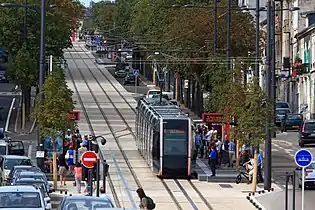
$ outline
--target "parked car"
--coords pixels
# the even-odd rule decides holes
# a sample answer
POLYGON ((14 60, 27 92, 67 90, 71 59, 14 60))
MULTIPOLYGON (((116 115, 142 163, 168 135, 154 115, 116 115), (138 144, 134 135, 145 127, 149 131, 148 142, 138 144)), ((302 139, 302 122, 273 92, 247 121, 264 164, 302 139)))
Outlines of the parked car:
POLYGON ((10 172, 13 168, 14 166, 19 165, 26 165, 31 166, 33 165, 31 160, 30 158, 25 156, 9 155, 3 155, 5 156, 0 156, 0 183, 4 184, 3 183, 8 181, 7 179, 9 176, 10 172))
MULTIPOLYGON (((315 184, 315 161, 313 161, 308 167, 304 168, 305 172, 305 176, 304 183, 305 188, 307 188, 313 186, 314 188, 315 184)), ((302 169, 301 167, 297 167, 298 184, 301 189, 302 186, 302 169)))
POLYGON ((0 141, 0 155, 17 155, 24 156, 25 154, 24 145, 22 141, 16 141, 3 139, 1 140, 0 141))
POLYGON ((37 178, 33 177, 34 178, 23 178, 17 179, 10 185, 35 185, 40 187, 44 187, 43 188, 47 194, 52 193, 52 190, 47 187, 47 181, 45 181, 41 178, 37 178))
POLYGON ((131 84, 137 84, 135 85, 139 86, 139 79, 140 78, 136 77, 136 75, 131 72, 128 72, 125 77, 124 80, 124 85, 131 84))
POLYGON ((276 102, 276 106, 275 107, 276 109, 280 109, 284 108, 292 110, 291 109, 291 107, 289 103, 288 102, 278 101, 280 102, 276 102))
POLYGON ((52 209, 51 203, 50 202, 50 198, 45 198, 41 191, 38 187, 34 186, 4 186, 0 187, 0 209, 22 209, 43 210, 48 210, 52 209))
POLYGON ((276 111, 276 125, 279 126, 280 126, 282 121, 286 114, 290 114, 291 113, 291 109, 287 108, 277 108, 276 111))
POLYGON ((70 209, 84 210, 99 209, 109 209, 114 208, 113 202, 111 200, 109 196, 96 197, 86 196, 68 196, 64 197, 60 204, 58 208, 60 210, 68 210, 70 205, 74 207, 70 209))
POLYGON ((282 121, 281 129, 282 133, 283 131, 286 132, 288 130, 299 130, 299 129, 303 122, 303 115, 299 114, 293 114, 289 113, 291 114, 286 114, 282 121))
POLYGON ((305 144, 310 144, 315 143, 315 120, 305 120, 302 124, 301 128, 300 128, 298 136, 299 146, 304 147, 305 144))
POLYGON ((43 180, 45 182, 46 186, 49 191, 53 191, 53 186, 50 182, 49 184, 46 174, 42 172, 34 171, 18 171, 17 170, 16 175, 13 179, 11 184, 13 185, 20 179, 30 178, 39 179, 43 180))
POLYGON ((13 167, 10 172, 7 178, 8 183, 11 183, 19 173, 21 171, 26 171, 41 172, 41 169, 36 166, 22 165, 17 165, 13 167))

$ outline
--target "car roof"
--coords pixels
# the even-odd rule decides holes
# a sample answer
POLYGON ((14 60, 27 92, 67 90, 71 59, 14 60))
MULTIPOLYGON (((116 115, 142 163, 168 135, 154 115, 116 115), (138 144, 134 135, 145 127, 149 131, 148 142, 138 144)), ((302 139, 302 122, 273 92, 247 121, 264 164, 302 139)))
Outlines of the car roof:
POLYGON ((313 119, 309 119, 311 120, 305 120, 304 123, 315 123, 315 120, 313 119))
POLYGON ((38 168, 36 166, 22 165, 15 165, 13 168, 14 170, 23 169, 38 168))
POLYGON ((20 174, 27 175, 39 175, 43 176, 46 175, 42 172, 38 171, 21 171, 20 174))
POLYGON ((31 178, 21 178, 16 181, 18 182, 43 182, 43 183, 45 182, 41 179, 31 178))
POLYGON ((30 159, 30 158, 26 156, 12 155, 4 155, 1 157, 4 157, 6 159, 30 159))
POLYGON ((290 110, 290 108, 276 108, 276 110, 290 110))
POLYGON ((63 198, 66 200, 70 200, 68 201, 75 200, 85 200, 90 199, 96 201, 104 201, 104 199, 107 199, 111 201, 111 200, 110 196, 106 195, 102 195, 101 197, 96 197, 92 196, 94 197, 79 195, 75 195, 77 196, 68 196, 63 198))
POLYGON ((38 192, 39 190, 33 186, 29 186, 25 185, 26 186, 20 185, 22 186, 18 185, 13 185, 15 186, 1 186, 0 188, 0 192, 20 192, 18 191, 23 192, 38 192))

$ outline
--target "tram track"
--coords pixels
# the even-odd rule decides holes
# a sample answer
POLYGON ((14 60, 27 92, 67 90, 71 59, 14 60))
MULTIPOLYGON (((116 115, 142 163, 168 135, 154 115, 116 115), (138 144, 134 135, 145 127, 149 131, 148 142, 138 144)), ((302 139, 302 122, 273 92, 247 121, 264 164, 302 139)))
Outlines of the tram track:
MULTIPOLYGON (((72 74, 68 68, 67 73, 71 80, 80 104, 82 110, 86 120, 89 127, 89 129, 92 135, 95 135, 94 129, 93 128, 91 122, 84 104, 82 99, 80 95, 77 87, 72 74)), ((115 203, 118 208, 121 208, 121 205, 112 181, 110 174, 109 173, 107 177, 108 179, 108 183, 112 193, 114 200, 115 203)), ((101 152, 100 152, 99 156, 101 161, 103 161, 105 160, 101 152)), ((71 53, 69 53, 71 56, 72 57, 71 53)))
MULTIPOLYGON (((100 66, 96 65, 98 70, 103 76, 112 86, 125 102, 133 112, 136 116, 136 111, 129 103, 125 98, 115 86, 111 81, 111 79, 107 76, 105 74, 99 67, 100 66)), ((212 206, 211 206, 207 200, 202 194, 198 188, 193 184, 191 180, 188 180, 189 185, 191 186, 201 199, 206 206, 207 206, 209 210, 213 210, 212 206)), ((161 182, 167 191, 178 208, 179 209, 181 210, 182 208, 179 203, 176 199, 169 187, 168 187, 166 182, 162 179, 161 180, 160 178, 161 182)), ((128 129, 132 134, 135 140, 137 138, 128 124, 127 121, 125 124, 127 125, 128 129)), ((90 54, 86 53, 86 57, 87 56, 92 59, 94 59, 94 56, 90 54)), ((98 79, 96 78, 90 69, 89 70, 90 72, 98 83, 99 83, 98 79)), ((174 180, 180 189, 180 182, 179 184, 178 180, 174 179, 174 180)), ((186 193, 184 189, 181 189, 184 195, 187 195, 187 191, 186 193)), ((80 46, 80 50, 82 51, 86 51, 81 47, 83 46, 80 46)), ((117 112, 120 114, 121 118, 122 116, 119 110, 117 108, 117 112)), ((85 60, 84 63, 86 63, 85 60)))
MULTIPOLYGON (((140 188, 141 186, 140 182, 132 168, 130 163, 117 137, 115 131, 112 126, 108 118, 104 112, 98 100, 89 84, 85 78, 83 74, 81 69, 76 62, 73 63, 76 65, 77 69, 81 76, 93 99, 106 123, 112 135, 113 136, 119 150, 122 155, 129 170, 137 186, 140 188)), ((115 201, 116 205, 120 208, 122 206, 116 193, 114 187, 113 183, 112 181, 110 186, 113 193, 115 192, 115 197, 116 195, 115 201), (119 205, 116 204, 118 203, 119 205)), ((106 94, 105 90, 100 86, 108 99, 110 100, 108 94, 106 94)), ((70 73, 73 82, 75 83, 73 79, 73 77, 71 72, 69 69, 69 75, 70 73)), ((88 116, 88 115, 86 115, 86 119, 87 119, 90 125, 90 121, 91 122, 88 116)), ((81 98, 80 103, 84 106, 82 99, 81 98)), ((89 69, 88 65, 85 66, 89 69)), ((75 59, 72 55, 72 59, 75 59)), ((86 110, 83 112, 87 113, 86 110)), ((112 100, 110 102, 113 104, 112 100)))
MULTIPOLYGON (((98 102, 97 98, 92 91, 81 70, 78 66, 76 62, 74 62, 81 76, 89 90, 89 91, 102 115, 110 130, 113 135, 119 149, 122 154, 131 173, 138 187, 142 187, 140 181, 137 176, 130 163, 125 153, 122 148, 113 128, 112 128, 111 124, 108 119, 98 102)), ((102 86, 100 82, 100 78, 95 75, 87 62, 88 58, 83 58, 80 53, 78 53, 81 58, 75 58, 71 55, 72 59, 79 59, 83 62, 93 78, 109 101, 121 119, 124 123, 127 129, 135 140, 136 137, 132 129, 121 113, 107 93, 102 86)), ((94 65, 98 68, 97 69, 106 80, 114 89, 133 112, 136 115, 136 111, 125 98, 121 93, 115 86, 109 77, 100 69, 98 65, 94 65)), ((164 179, 159 179, 167 192, 176 206, 180 210, 184 209, 179 201, 172 190, 168 185, 164 179)), ((173 179, 173 180, 177 187, 182 193, 188 201, 190 205, 193 209, 198 209, 191 198, 190 198, 189 194, 177 179, 173 179)), ((211 210, 213 209, 206 199, 198 189, 190 180, 186 180, 191 187, 201 199, 203 203, 207 208, 211 210)), ((85 52, 85 56, 92 59, 92 57, 79 45, 80 50, 78 52, 85 52)), ((81 98, 80 102, 84 107, 82 100, 81 98)), ((75 83, 73 77, 72 78, 72 82, 75 83)), ((69 69, 70 75, 71 73, 69 69)), ((87 115, 86 110, 85 113, 87 115)))

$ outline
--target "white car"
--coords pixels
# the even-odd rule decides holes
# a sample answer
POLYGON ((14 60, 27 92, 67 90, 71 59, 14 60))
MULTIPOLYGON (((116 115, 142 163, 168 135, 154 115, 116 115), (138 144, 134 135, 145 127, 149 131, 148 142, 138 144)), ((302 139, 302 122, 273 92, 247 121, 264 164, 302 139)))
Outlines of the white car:
POLYGON ((25 156, 9 155, 2 155, 4 156, 0 156, 0 185, 2 185, 6 182, 10 172, 13 167, 17 165, 27 165, 31 166, 33 165, 31 160, 30 158, 25 156))
POLYGON ((50 210, 52 207, 50 201, 50 199, 46 198, 44 198, 44 196, 39 188, 35 186, 3 186, 1 187, 0 188, 0 209, 13 210, 21 209, 26 210, 50 210))

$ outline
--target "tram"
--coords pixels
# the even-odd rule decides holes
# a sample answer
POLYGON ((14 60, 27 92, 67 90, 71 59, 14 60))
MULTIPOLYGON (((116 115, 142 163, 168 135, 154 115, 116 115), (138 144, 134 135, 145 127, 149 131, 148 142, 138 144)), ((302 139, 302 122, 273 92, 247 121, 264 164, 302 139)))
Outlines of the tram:
POLYGON ((172 105, 166 100, 163 100, 161 104, 158 98, 143 98, 138 101, 136 119, 136 141, 138 150, 154 173, 161 178, 189 178, 191 174, 191 156, 194 148, 193 137, 193 130, 191 120, 186 114, 182 113, 178 106, 172 105))

